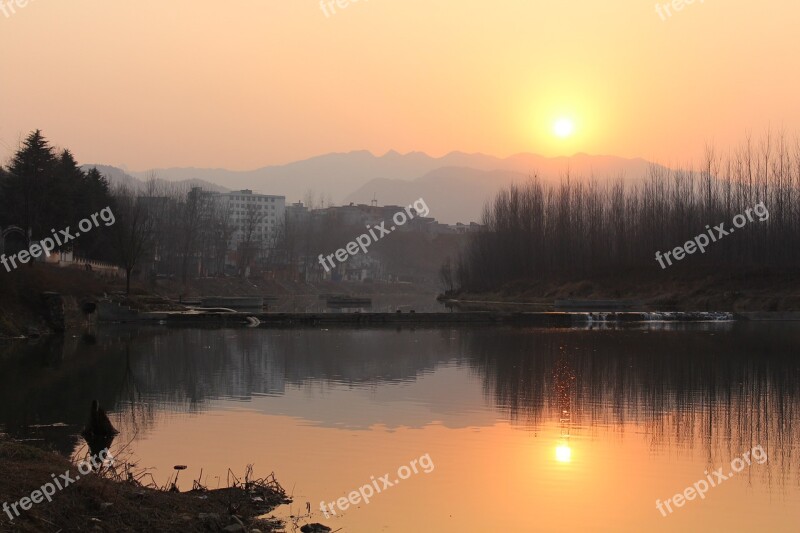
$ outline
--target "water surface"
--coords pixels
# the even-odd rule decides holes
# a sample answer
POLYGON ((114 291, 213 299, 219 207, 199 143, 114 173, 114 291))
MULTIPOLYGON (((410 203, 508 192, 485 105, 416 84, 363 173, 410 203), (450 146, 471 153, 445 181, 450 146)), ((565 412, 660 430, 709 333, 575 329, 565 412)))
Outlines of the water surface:
POLYGON ((544 531, 797 531, 800 523, 800 479, 798 439, 800 424, 800 328, 783 323, 710 324, 584 329, 539 329, 535 328, 222 330, 149 328, 104 328, 92 337, 5 347, 0 358, 0 424, 6 433, 70 453, 81 445, 76 438, 94 397, 106 406, 121 433, 115 445, 127 445, 134 459, 162 485, 173 472, 172 465, 188 464, 179 485, 186 490, 202 471, 206 486, 224 485, 228 469, 240 474, 250 462, 261 476, 273 471, 296 501, 275 515, 303 514, 309 501, 316 520, 346 531, 544 531), (751 466, 664 517, 655 506, 722 467, 729 474, 732 460, 760 445, 769 460, 751 466), (388 473, 394 482, 399 468, 426 455, 435 467, 428 473, 419 471, 363 503, 327 518, 319 510, 320 501, 331 502, 388 473))

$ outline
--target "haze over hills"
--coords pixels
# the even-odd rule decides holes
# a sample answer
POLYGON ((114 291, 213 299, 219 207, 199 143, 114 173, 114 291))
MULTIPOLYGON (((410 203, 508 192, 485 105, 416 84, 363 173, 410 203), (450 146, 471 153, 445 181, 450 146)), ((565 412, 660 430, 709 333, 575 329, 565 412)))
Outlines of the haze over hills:
POLYGON ((248 189, 268 194, 285 195, 288 202, 300 201, 312 190, 316 197, 330 198, 337 205, 350 202, 368 203, 375 198, 380 205, 408 203, 423 197, 438 220, 447 223, 479 221, 484 204, 505 186, 536 175, 545 180, 556 180, 568 174, 574 179, 591 178, 621 178, 635 181, 646 176, 651 163, 643 159, 627 159, 618 157, 577 154, 571 157, 549 158, 533 154, 524 153, 502 158, 481 154, 454 152, 438 158, 419 152, 404 154, 392 151, 378 157, 367 151, 354 151, 347 153, 332 153, 282 165, 270 166, 248 171, 235 171, 224 169, 174 168, 130 172, 104 165, 84 165, 88 167, 95 166, 114 182, 142 183, 152 175, 169 182, 189 183, 213 190, 248 189))
MULTIPOLYGON (((132 176, 124 170, 114 166, 104 165, 87 164, 80 167, 84 171, 95 168, 109 180, 110 185, 114 186, 123 185, 130 187, 136 190, 144 188, 146 183, 149 179, 149 172, 145 173, 145 177, 141 178, 132 176)), ((195 178, 182 179, 176 180, 167 180, 156 173, 154 174, 157 185, 168 185, 172 187, 183 188, 189 188, 197 186, 217 192, 227 192, 229 189, 211 182, 195 178)))
POLYGON ((346 198, 347 203, 368 203, 375 197, 380 204, 408 205, 422 197, 431 211, 431 216, 442 222, 449 223, 479 221, 484 205, 501 189, 515 182, 523 181, 527 178, 526 174, 504 170, 487 171, 463 167, 444 167, 432 171, 417 179, 410 181, 379 178, 371 180, 346 198))

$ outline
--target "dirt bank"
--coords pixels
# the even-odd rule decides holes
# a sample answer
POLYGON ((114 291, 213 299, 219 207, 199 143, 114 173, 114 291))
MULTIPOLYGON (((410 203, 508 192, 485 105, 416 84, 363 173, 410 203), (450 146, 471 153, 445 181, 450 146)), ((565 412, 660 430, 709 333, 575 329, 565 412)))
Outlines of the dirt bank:
POLYGON ((288 501, 279 485, 264 486, 252 483, 245 488, 244 481, 237 487, 209 491, 169 492, 144 487, 134 482, 121 482, 93 473, 78 477, 78 468, 60 455, 10 441, 0 441, 0 501, 9 503, 8 511, 0 511, 0 531, 34 532, 79 531, 131 532, 154 531, 208 532, 217 531, 274 531, 281 523, 256 519, 260 515, 288 501), (33 504, 28 511, 16 506, 21 515, 16 516, 10 505, 30 496, 35 491, 67 471, 75 481, 53 494, 51 503, 45 499, 33 504))

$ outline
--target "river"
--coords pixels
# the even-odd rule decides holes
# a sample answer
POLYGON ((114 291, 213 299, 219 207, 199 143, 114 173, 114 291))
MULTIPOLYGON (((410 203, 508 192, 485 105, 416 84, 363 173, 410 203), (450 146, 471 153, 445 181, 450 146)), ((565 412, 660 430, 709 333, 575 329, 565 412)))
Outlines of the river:
POLYGON ((784 531, 797 532, 800 525, 800 328, 791 323, 654 324, 583 328, 323 329, 174 329, 159 327, 103 327, 90 336, 0 346, 0 428, 8 435, 70 454, 82 445, 79 434, 93 398, 100 401, 121 433, 115 442, 126 458, 149 470, 155 483, 164 485, 178 463, 189 467, 180 474, 179 487, 187 491, 195 478, 211 488, 225 484, 229 469, 240 475, 250 463, 261 477, 273 472, 294 499, 294 504, 276 510, 274 516, 304 515, 309 501, 314 521, 350 532, 784 531), (356 504, 337 505, 337 500, 361 489, 356 504))

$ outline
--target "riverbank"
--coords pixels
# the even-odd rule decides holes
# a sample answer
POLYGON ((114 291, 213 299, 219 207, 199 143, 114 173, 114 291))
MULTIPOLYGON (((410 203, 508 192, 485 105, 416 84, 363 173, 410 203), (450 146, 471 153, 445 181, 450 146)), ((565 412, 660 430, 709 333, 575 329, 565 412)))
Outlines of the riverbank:
POLYGON ((497 326, 556 328, 574 328, 593 327, 601 325, 611 326, 628 324, 722 322, 745 321, 800 321, 800 312, 743 312, 739 313, 723 312, 604 311, 582 312, 519 312, 473 311, 450 313, 267 313, 202 312, 150 313, 131 314, 107 323, 132 324, 149 324, 163 327, 240 328, 374 328, 460 328, 497 326))
POLYGON ((95 310, 99 301, 111 302, 125 311, 131 310, 136 313, 162 313, 188 310, 184 303, 198 301, 200 297, 217 296, 257 296, 263 298, 270 311, 300 311, 319 308, 326 303, 318 297, 322 294, 334 294, 349 297, 362 297, 380 302, 383 308, 411 310, 421 303, 429 303, 430 308, 438 308, 435 288, 407 283, 387 283, 327 282, 311 283, 247 279, 232 277, 204 278, 194 279, 184 284, 172 279, 159 279, 146 283, 138 281, 131 282, 131 295, 124 294, 124 280, 89 271, 43 264, 0 273, 0 339, 41 337, 70 330, 83 332, 97 322, 95 310))
POLYGON ((90 322, 81 309, 81 304, 88 299, 103 295, 114 288, 114 282, 106 278, 102 278, 92 273, 70 268, 60 268, 47 265, 36 265, 32 267, 26 266, 10 272, 0 272, 0 338, 15 338, 44 336, 70 329, 82 329, 90 322), (50 299, 48 295, 57 295, 50 299))
MULTIPOLYGON (((0 280, 0 339, 44 336, 69 330, 85 330, 98 322, 96 310, 99 301, 110 302, 111 322, 162 322, 170 325, 253 326, 247 316, 206 313, 187 313, 186 301, 196 301, 199 296, 257 296, 265 298, 269 312, 252 313, 264 326, 373 325, 527 324, 540 325, 579 323, 598 320, 598 316, 583 313, 570 317, 555 315, 534 315, 530 312, 577 311, 629 311, 658 313, 671 312, 728 312, 749 320, 758 312, 763 319, 794 320, 792 313, 800 311, 800 271, 753 270, 734 276, 698 269, 692 272, 664 273, 655 277, 637 272, 598 273, 592 280, 547 280, 509 283, 494 292, 449 294, 444 298, 446 306, 461 313, 435 313, 447 309, 435 301, 432 288, 405 284, 355 283, 308 283, 248 280, 237 278, 202 278, 182 285, 174 280, 158 280, 148 284, 134 283, 130 296, 123 294, 124 280, 102 277, 96 273, 46 265, 38 265, 4 274, 0 280), (357 314, 323 312, 324 301, 319 299, 319 294, 338 294, 351 297, 360 296, 375 302, 376 307, 357 314), (600 299, 612 303, 611 308, 603 309, 595 306, 600 299), (556 306, 559 300, 576 304, 567 310, 556 306), (613 302, 635 302, 634 307, 615 307, 613 302), (463 316, 463 311, 485 313, 463 316)), ((620 321, 643 320, 634 316, 604 314, 600 321, 620 321)), ((673 315, 666 320, 684 320, 673 315)))
POLYGON ((476 292, 461 291, 445 295, 446 299, 457 301, 460 310, 505 311, 541 310, 552 309, 556 300, 631 300, 640 303, 640 310, 652 311, 717 312, 800 312, 800 269, 771 270, 767 269, 751 269, 735 274, 727 274, 706 268, 697 268, 690 271, 660 272, 633 270, 598 273, 590 279, 559 278, 510 282, 494 291, 476 292))
POLYGON ((242 486, 222 489, 185 492, 169 492, 145 487, 133 482, 118 482, 101 475, 89 474, 78 479, 77 468, 60 455, 10 441, 0 441, 0 502, 15 503, 53 480, 52 473, 57 477, 68 471, 75 481, 54 494, 51 502, 44 500, 25 511, 20 510, 20 516, 15 516, 13 510, 0 512, 0 530, 26 532, 61 531, 105 531, 109 532, 162 531, 199 532, 222 531, 230 532, 277 531, 282 525, 279 521, 259 520, 259 516, 289 501, 278 484, 268 488, 250 483, 246 491, 242 486), (12 522, 8 513, 15 517, 12 522))

